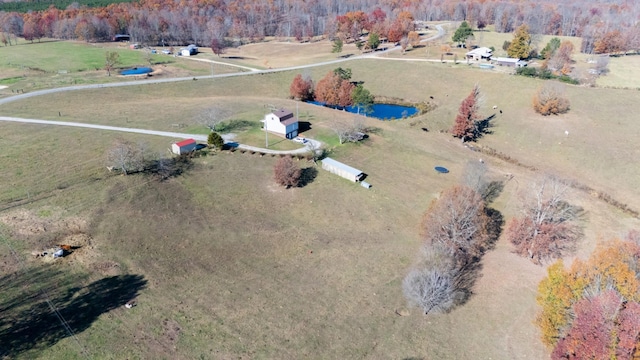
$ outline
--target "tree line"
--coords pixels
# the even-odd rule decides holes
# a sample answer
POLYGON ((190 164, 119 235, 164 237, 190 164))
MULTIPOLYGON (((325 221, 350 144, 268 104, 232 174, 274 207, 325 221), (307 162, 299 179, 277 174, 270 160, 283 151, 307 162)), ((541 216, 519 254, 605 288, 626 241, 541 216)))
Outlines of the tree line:
POLYGON ((271 36, 308 40, 316 36, 341 37, 345 39, 355 39, 363 32, 375 33, 392 41, 399 41, 414 29, 414 20, 437 21, 466 21, 470 27, 481 29, 493 24, 497 32, 512 32, 520 25, 527 24, 532 33, 583 37, 582 52, 602 52, 607 49, 595 47, 597 41, 610 43, 628 50, 639 50, 640 25, 635 21, 640 13, 640 8, 623 0, 603 2, 594 0, 584 1, 571 0, 524 2, 513 0, 491 1, 434 0, 414 1, 375 0, 345 1, 335 0, 293 1, 277 0, 266 2, 243 0, 182 1, 156 0, 142 0, 137 2, 112 4, 92 8, 75 2, 61 10, 54 5, 40 12, 30 7, 28 12, 0 11, 0 42, 10 46, 16 37, 22 36, 30 40, 37 40, 43 37, 92 41, 109 41, 117 34, 130 34, 133 41, 149 44, 181 45, 195 43, 201 46, 209 46, 213 40, 233 42, 256 41, 271 36))

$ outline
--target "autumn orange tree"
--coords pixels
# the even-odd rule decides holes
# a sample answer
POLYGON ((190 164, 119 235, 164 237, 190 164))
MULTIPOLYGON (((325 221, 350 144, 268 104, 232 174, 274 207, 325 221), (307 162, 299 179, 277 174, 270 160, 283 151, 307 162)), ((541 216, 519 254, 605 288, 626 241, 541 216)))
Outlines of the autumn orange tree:
POLYGON ((541 87, 540 87, 534 96, 532 101, 534 110, 538 113, 544 116, 562 114, 568 112, 570 108, 570 102, 565 96, 563 87, 560 83, 548 81, 541 87))
POLYGON ((298 99, 304 101, 311 99, 313 95, 313 80, 309 77, 304 77, 300 74, 298 74, 291 83, 290 88, 290 94, 294 99, 298 99))
POLYGON ((317 83, 314 94, 315 94, 315 100, 327 104, 325 105, 334 106, 345 107, 353 104, 352 93, 355 87, 348 78, 341 76, 341 72, 337 71, 330 71, 317 83))
POLYGON ((479 112, 480 90, 479 85, 476 84, 470 94, 464 99, 460 105, 459 111, 451 131, 454 137, 460 138, 463 142, 475 140, 480 134, 478 124, 479 126, 480 117, 479 112))
POLYGON ((576 260, 568 270, 560 260, 548 268, 548 276, 539 283, 537 301, 542 308, 535 321, 542 331, 542 341, 552 349, 552 359, 635 359, 640 353, 640 283, 640 246, 636 240, 630 237, 625 240, 614 240, 600 245, 587 261, 576 260))

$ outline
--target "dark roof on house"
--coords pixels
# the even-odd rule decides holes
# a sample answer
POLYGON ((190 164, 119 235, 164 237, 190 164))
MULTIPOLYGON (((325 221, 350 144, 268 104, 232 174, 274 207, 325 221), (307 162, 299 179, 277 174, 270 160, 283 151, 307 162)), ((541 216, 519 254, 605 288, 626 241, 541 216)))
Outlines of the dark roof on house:
POLYGON ((185 139, 185 140, 178 142, 175 144, 179 147, 183 147, 188 145, 195 144, 195 140, 193 139, 185 139))
POLYGON ((280 122, 285 126, 298 122, 298 119, 294 117, 292 112, 284 109, 280 109, 273 112, 274 115, 279 118, 280 122))

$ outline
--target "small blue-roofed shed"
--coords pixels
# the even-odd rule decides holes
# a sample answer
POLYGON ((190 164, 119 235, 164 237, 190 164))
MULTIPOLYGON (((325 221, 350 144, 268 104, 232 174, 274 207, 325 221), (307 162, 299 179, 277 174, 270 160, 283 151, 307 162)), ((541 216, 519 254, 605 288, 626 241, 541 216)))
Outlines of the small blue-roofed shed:
POLYGON ((342 163, 330 158, 326 158, 322 160, 322 168, 332 173, 354 182, 358 182, 363 178, 364 174, 362 171, 342 163))

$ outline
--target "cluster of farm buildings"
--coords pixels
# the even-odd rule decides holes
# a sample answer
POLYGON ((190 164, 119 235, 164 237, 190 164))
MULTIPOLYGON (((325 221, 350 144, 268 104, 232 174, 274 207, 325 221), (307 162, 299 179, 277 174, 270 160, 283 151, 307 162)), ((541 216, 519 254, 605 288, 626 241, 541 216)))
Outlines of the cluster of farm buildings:
POLYGON ((492 63, 500 66, 521 67, 527 66, 527 62, 524 61, 517 58, 501 57, 494 57, 490 48, 484 47, 479 47, 466 53, 466 58, 469 60, 481 61, 482 60, 490 61, 492 63))
MULTIPOLYGON (((280 109, 267 114, 262 121, 264 130, 284 137, 288 139, 292 139, 298 136, 299 124, 298 118, 290 111, 285 109, 280 109)), ((322 168, 327 171, 342 177, 353 182, 360 182, 363 187, 368 188, 372 186, 366 182, 362 181, 366 175, 362 171, 327 157, 322 160, 322 168)), ((193 139, 186 139, 172 144, 172 153, 179 155, 187 154, 197 149, 197 142, 193 139)))

